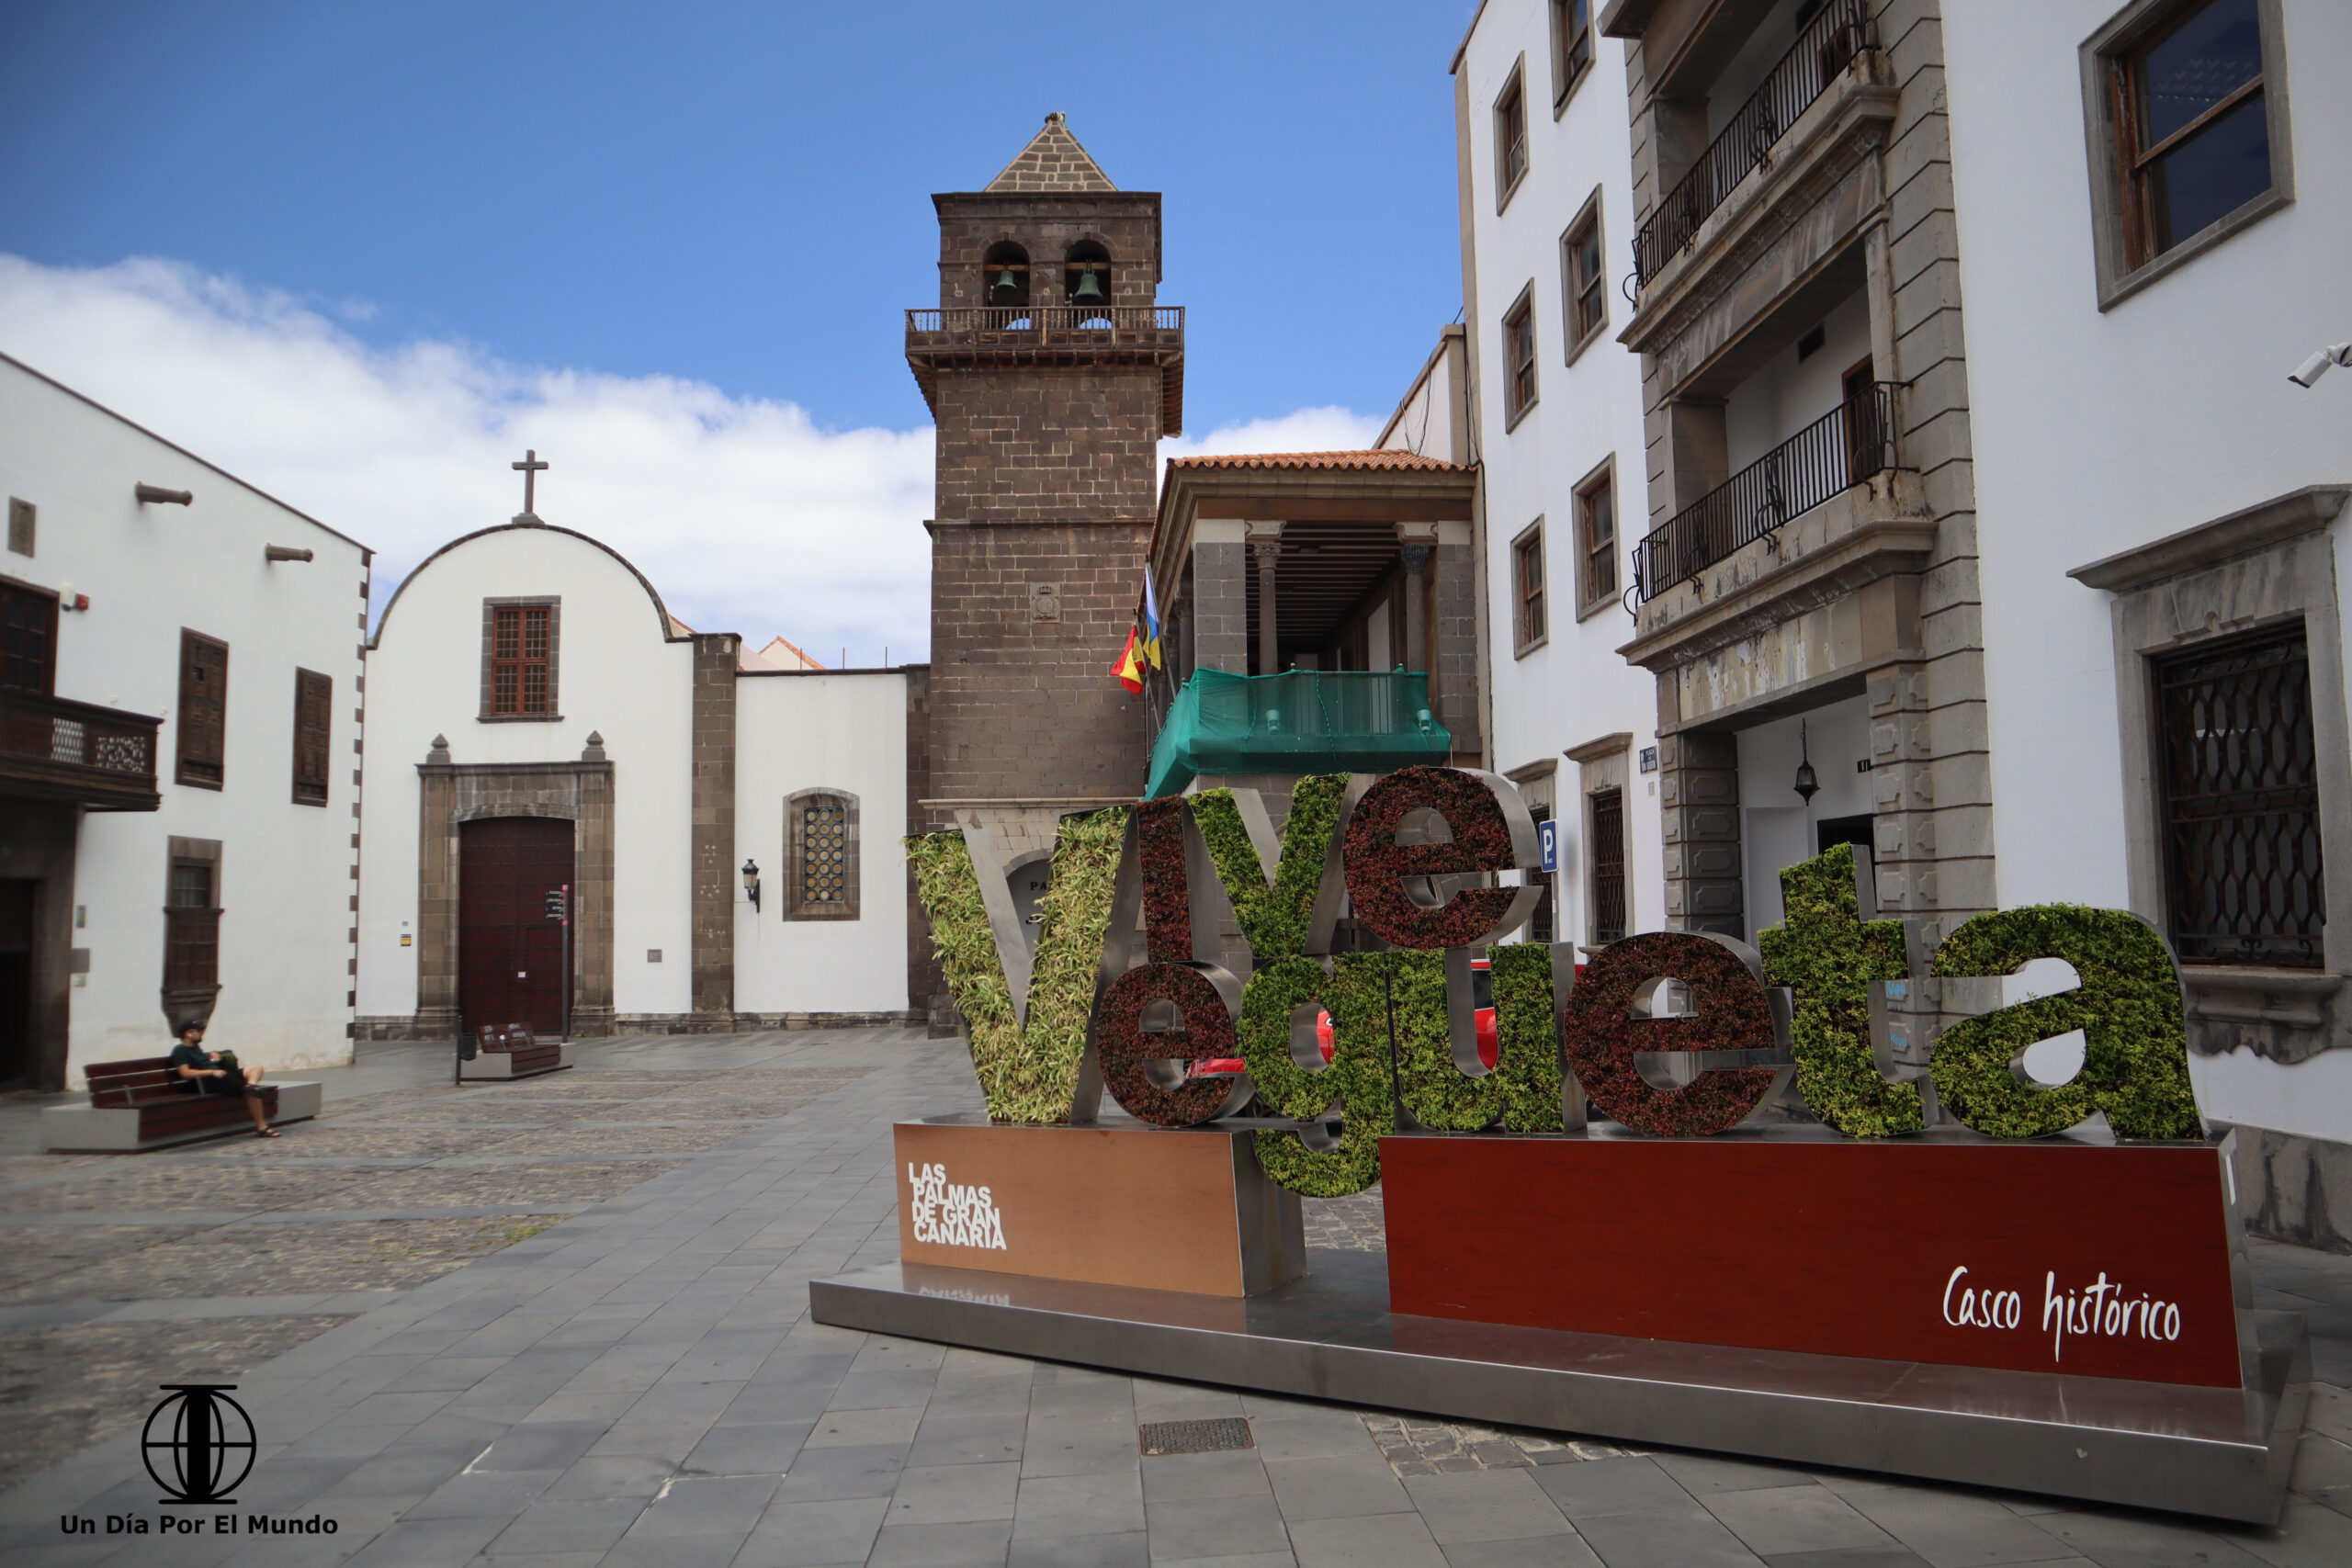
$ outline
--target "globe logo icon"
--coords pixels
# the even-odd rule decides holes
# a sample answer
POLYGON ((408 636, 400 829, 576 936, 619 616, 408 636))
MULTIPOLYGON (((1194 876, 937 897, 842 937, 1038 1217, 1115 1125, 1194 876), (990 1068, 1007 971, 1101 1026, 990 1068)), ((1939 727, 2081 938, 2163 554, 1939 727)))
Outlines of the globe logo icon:
POLYGON ((141 1436, 142 1459, 153 1480, 175 1495, 160 1500, 168 1504, 214 1505, 234 1503, 232 1494, 250 1471, 256 1456, 256 1439, 248 1413, 225 1392, 238 1385, 160 1385, 168 1394, 150 1414, 141 1436))

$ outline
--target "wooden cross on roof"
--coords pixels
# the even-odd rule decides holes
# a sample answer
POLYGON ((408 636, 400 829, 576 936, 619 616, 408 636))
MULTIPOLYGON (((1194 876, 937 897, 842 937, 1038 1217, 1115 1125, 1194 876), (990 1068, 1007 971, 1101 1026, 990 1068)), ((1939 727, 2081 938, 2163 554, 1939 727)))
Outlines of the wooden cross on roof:
POLYGON ((524 516, 535 515, 534 497, 536 474, 551 467, 547 461, 536 459, 536 449, 526 449, 526 459, 511 464, 512 468, 524 472, 526 484, 524 516))

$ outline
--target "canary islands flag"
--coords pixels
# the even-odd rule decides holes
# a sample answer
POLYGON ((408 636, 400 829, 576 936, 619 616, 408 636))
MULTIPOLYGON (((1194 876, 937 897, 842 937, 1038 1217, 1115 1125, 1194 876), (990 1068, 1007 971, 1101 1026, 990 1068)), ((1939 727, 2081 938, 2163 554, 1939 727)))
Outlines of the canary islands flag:
POLYGON ((1157 594, 1148 562, 1144 573, 1144 590, 1142 604, 1142 651, 1153 669, 1163 668, 1161 646, 1161 626, 1157 609, 1157 594))
POLYGON ((1139 653, 1137 630, 1131 626, 1129 637, 1113 671, 1126 691, 1134 694, 1141 694, 1144 689, 1143 667, 1139 653))

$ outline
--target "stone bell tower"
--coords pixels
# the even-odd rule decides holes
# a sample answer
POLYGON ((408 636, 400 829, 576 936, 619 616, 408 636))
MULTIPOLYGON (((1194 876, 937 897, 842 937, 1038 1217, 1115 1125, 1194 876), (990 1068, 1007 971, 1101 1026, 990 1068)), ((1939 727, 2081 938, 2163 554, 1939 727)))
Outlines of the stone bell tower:
POLYGON ((1010 863, 1048 848, 1062 813, 1136 799, 1145 778, 1143 700, 1125 693, 1112 672, 1134 616, 1155 508, 1156 441, 1181 432, 1183 312, 1155 304, 1160 272, 1160 196, 1117 190, 1056 114, 984 191, 934 195, 941 232, 939 307, 908 311, 907 358, 936 420, 936 481, 932 585, 931 790, 922 815, 932 830, 980 822, 995 828, 1010 863))

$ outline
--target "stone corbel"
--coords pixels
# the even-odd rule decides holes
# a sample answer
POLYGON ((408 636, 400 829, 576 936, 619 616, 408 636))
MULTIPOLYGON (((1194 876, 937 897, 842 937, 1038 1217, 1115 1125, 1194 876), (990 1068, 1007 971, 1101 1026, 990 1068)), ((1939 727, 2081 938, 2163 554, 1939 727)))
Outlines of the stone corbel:
POLYGON ((2346 985, 2346 976, 2308 971, 2186 965, 2180 969, 2187 993, 2190 1044, 2201 1055, 2222 1055, 2243 1048, 2282 1064, 2300 1063, 2340 1043, 2335 1001, 2346 985))

